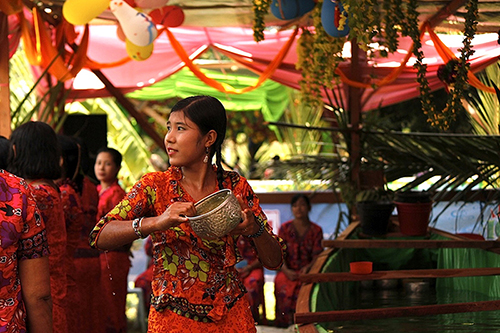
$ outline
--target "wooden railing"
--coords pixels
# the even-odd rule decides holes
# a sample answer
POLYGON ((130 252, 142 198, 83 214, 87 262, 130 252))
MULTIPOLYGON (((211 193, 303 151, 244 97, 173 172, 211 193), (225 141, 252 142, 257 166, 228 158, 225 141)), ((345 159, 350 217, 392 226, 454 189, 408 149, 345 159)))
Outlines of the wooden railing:
POLYGON ((350 320, 373 319, 412 316, 420 316, 450 313, 471 312, 496 310, 500 309, 500 300, 428 305, 404 307, 345 310, 316 312, 312 312, 310 308, 310 295, 314 283, 391 279, 414 278, 440 278, 500 275, 500 268, 434 269, 408 270, 377 271, 364 275, 345 272, 335 273, 320 273, 321 269, 328 257, 334 249, 343 248, 476 248, 498 253, 500 252, 500 241, 489 241, 471 240, 462 236, 449 233, 440 230, 429 228, 432 233, 444 236, 449 240, 433 240, 417 239, 413 240, 383 239, 346 239, 360 223, 354 221, 336 240, 323 240, 323 246, 327 248, 315 261, 309 273, 299 277, 304 283, 299 293, 295 317, 295 323, 299 325, 299 333, 313 333, 317 331, 312 323, 321 322, 350 320))

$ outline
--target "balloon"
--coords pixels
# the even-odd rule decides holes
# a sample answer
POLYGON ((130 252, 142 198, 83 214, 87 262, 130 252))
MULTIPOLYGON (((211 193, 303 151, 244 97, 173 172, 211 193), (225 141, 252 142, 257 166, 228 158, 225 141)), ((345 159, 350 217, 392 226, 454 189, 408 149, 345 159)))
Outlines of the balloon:
POLYGON ((158 32, 155 25, 147 14, 140 12, 133 8, 125 2, 121 0, 112 0, 110 3, 110 8, 113 13, 119 22, 127 39, 134 44, 138 46, 146 46, 154 42, 158 32))
POLYGON ((154 43, 144 46, 138 46, 132 43, 130 40, 126 39, 125 41, 127 54, 134 60, 138 61, 142 61, 147 59, 152 55, 154 47, 154 43))
POLYGON ((126 41, 126 37, 123 31, 123 30, 119 24, 117 24, 117 30, 116 32, 117 36, 120 40, 125 42, 126 41))
POLYGON ((339 1, 325 0, 322 7, 321 12, 321 19, 324 30, 332 37, 343 37, 348 35, 350 30, 347 18, 348 14, 344 9, 342 3, 339 1), (342 19, 345 18, 345 20, 342 19))
POLYGON ((176 6, 163 6, 165 7, 155 9, 149 13, 150 16, 155 23, 168 27, 177 27, 181 25, 184 21, 185 16, 183 11, 180 7, 176 6))
POLYGON ((123 0, 128 4, 133 8, 139 7, 138 6, 134 0, 123 0))
MULTIPOLYGON (((313 9, 315 5, 315 0, 273 0, 271 4, 271 12, 276 18, 284 20, 289 20, 297 18, 302 16, 313 9)), ((324 1, 330 1, 326 0, 324 1)))
POLYGON ((136 6, 145 9, 149 9, 160 8, 164 6, 168 3, 169 0, 135 0, 136 6))
POLYGON ((64 18, 70 23, 74 25, 84 25, 88 23, 93 19, 99 15, 109 7, 110 1, 108 0, 66 0, 63 5, 63 10, 62 10, 64 18))

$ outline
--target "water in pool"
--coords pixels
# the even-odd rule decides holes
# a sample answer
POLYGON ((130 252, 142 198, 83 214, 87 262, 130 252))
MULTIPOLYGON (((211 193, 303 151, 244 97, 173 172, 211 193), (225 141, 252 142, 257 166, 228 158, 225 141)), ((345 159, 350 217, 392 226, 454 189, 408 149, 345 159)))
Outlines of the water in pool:
MULTIPOLYGON (((416 317, 405 317, 385 319, 349 321, 322 323, 320 332, 359 333, 444 333, 465 332, 469 333, 482 332, 500 332, 500 309, 496 311, 488 311, 437 315, 416 317)), ((347 308, 352 309, 359 309, 409 306, 493 300, 482 294, 450 290, 443 291, 437 295, 431 281, 424 285, 408 284, 402 284, 400 280, 395 286, 387 280, 379 282, 375 282, 371 285, 360 285, 359 294, 351 298, 351 302, 347 308)))

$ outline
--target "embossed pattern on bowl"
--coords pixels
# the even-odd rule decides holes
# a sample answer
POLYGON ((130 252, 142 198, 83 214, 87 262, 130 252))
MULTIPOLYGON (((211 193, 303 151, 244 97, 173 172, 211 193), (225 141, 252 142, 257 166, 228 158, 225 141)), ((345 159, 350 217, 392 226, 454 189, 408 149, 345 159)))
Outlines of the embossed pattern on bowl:
POLYGON ((188 217, 191 227, 198 236, 205 239, 213 239, 222 237, 226 235, 236 227, 242 221, 241 208, 237 199, 231 190, 227 189, 223 189, 208 196, 195 203, 195 207, 197 211, 197 215, 192 217, 188 217))

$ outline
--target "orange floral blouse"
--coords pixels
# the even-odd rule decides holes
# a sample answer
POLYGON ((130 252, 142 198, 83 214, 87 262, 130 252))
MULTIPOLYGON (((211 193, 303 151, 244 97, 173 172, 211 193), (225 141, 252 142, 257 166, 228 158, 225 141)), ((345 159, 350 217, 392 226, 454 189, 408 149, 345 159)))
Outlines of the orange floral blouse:
MULTIPOLYGON (((224 317, 232 306, 245 294, 246 290, 235 268, 235 264, 241 259, 236 242, 237 236, 227 236, 214 240, 205 240, 197 236, 187 222, 166 231, 151 234, 153 245, 153 260, 154 268, 152 286, 153 291, 152 306, 158 311, 169 309, 180 315, 202 322, 216 322, 224 317)), ((182 179, 182 171, 176 167, 170 167, 167 171, 150 173, 143 176, 115 208, 100 220, 90 235, 90 245, 95 247, 101 230, 114 220, 129 220, 139 217, 160 216, 170 204, 178 201, 187 202, 194 202, 193 198, 185 191, 179 181, 182 179)), ((286 245, 274 234, 259 204, 259 200, 246 180, 237 173, 224 171, 224 187, 232 190, 236 196, 240 194, 259 222, 265 223, 267 232, 280 241, 283 255, 286 245)), ((270 270, 278 267, 269 267, 270 270)))

